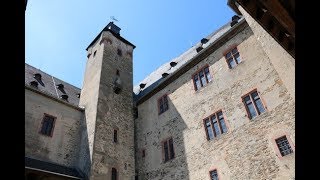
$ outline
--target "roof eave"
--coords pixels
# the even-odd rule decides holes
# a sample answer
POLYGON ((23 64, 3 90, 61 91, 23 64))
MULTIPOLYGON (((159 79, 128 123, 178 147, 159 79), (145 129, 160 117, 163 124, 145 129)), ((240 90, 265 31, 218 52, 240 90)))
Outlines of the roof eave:
POLYGON ((136 99, 136 104, 138 105, 142 103, 156 93, 168 85, 187 71, 192 67, 197 64, 206 57, 205 55, 210 51, 216 47, 218 45, 228 40, 228 34, 232 37, 237 34, 236 33, 238 28, 245 26, 243 25, 247 24, 244 18, 237 23, 237 24, 232 27, 226 32, 212 43, 208 46, 202 50, 195 56, 190 60, 174 72, 166 77, 166 79, 164 80, 152 89, 151 91, 136 99))

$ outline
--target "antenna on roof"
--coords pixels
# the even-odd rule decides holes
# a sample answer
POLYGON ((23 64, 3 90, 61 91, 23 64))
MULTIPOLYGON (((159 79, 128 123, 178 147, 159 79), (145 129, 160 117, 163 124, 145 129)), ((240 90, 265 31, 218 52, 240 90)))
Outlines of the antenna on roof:
POLYGON ((110 16, 110 19, 115 20, 113 21, 119 22, 119 20, 117 20, 114 16, 110 16))

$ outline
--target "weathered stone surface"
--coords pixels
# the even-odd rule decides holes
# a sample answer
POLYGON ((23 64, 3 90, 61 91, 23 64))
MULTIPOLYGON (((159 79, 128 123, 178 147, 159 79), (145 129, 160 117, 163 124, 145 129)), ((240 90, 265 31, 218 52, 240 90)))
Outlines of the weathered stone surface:
POLYGON ((294 178, 294 154, 281 158, 277 157, 275 148, 273 144, 274 136, 282 132, 288 134, 290 139, 294 142, 295 133, 294 120, 294 100, 291 96, 271 61, 249 27, 247 28, 222 46, 193 68, 149 99, 138 106, 139 116, 135 121, 136 133, 136 171, 141 179, 189 179, 196 180, 209 179, 209 170, 216 168, 221 179, 287 179, 294 178), (224 113, 228 128, 228 132, 211 141, 207 140, 203 123, 203 119, 221 109, 224 113), (267 108, 266 112, 251 120, 247 117, 245 107, 242 102, 241 97, 256 87, 267 108), (192 74, 208 63, 212 77, 212 81, 204 87, 197 91, 194 90, 192 74), (236 68, 230 70, 222 53, 233 45, 237 45, 242 61, 236 68), (163 164, 161 141, 170 136, 173 138, 176 158, 163 164), (158 110, 157 99, 167 92, 169 101, 169 110, 159 115, 158 110), (146 150, 146 157, 142 159, 141 150, 146 150))

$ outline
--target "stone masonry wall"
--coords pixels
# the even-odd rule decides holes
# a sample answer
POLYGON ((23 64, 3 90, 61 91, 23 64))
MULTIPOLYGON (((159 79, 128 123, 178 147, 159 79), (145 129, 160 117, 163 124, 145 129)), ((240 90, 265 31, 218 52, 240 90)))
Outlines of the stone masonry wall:
POLYGON ((253 32, 257 40, 260 44, 272 63, 275 69, 279 75, 291 96, 294 100, 295 94, 295 59, 275 40, 274 39, 270 34, 265 31, 261 25, 257 22, 240 6, 238 6, 239 11, 242 13, 253 32))
POLYGON ((134 179, 134 171, 135 167, 134 156, 134 124, 132 111, 133 103, 132 91, 133 87, 132 82, 132 55, 133 47, 124 43, 108 31, 104 31, 99 39, 93 48, 93 53, 96 49, 96 61, 100 62, 91 69, 85 71, 95 71, 100 72, 98 81, 89 82, 91 88, 98 88, 98 95, 97 104, 91 107, 96 108, 96 117, 92 116, 90 121, 95 121, 92 154, 92 162, 90 179, 111 179, 111 173, 113 167, 117 169, 119 179, 127 180, 134 179), (113 89, 115 79, 117 70, 118 70, 122 89, 120 93, 116 94, 113 89), (118 138, 118 142, 113 142, 113 134, 114 130, 117 130, 118 138))
POLYGON ((141 179, 157 180, 162 179, 184 179, 199 180, 210 179, 209 171, 216 168, 220 179, 294 179, 294 153, 284 157, 278 157, 274 139, 286 134, 294 146, 295 137, 294 112, 294 100, 267 55, 249 27, 247 28, 227 42, 189 71, 137 107, 139 116, 135 121, 136 141, 136 171, 141 179), (203 123, 203 119, 214 113, 222 109, 228 128, 228 132, 215 139, 207 141, 203 123), (256 87, 266 106, 267 111, 251 120, 247 116, 241 97, 256 87), (212 81, 198 91, 194 90, 192 75, 205 65, 209 65, 212 81), (242 62, 233 69, 229 69, 223 54, 229 47, 237 45, 242 62), (168 137, 172 137, 174 142, 175 158, 165 163, 163 162, 162 147, 161 142, 168 137), (159 115, 157 101, 163 94, 168 94, 169 110, 159 115), (141 152, 144 148, 146 155, 143 159, 141 152))
POLYGON ((48 161, 71 167, 78 167, 78 155, 80 147, 80 126, 83 114, 82 112, 46 97, 45 97, 27 89, 25 89, 25 155, 29 157, 45 161, 48 161), (52 138, 39 133, 44 115, 45 113, 56 117, 52 138))

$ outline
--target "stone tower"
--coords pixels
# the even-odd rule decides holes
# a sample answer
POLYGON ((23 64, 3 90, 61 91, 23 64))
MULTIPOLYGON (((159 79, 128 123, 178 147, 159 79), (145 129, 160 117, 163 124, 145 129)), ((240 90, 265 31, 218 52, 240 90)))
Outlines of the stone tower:
MULTIPOLYGON (((82 143, 87 145, 89 151, 85 160, 81 161, 87 170, 88 177, 91 179, 118 179, 125 180, 134 179, 134 171, 135 167, 134 156, 134 125, 132 109, 133 105, 133 83, 132 64, 133 50, 135 46, 120 36, 120 28, 116 26, 113 22, 110 22, 99 34, 87 48, 88 56, 79 105, 85 107, 85 117, 84 130, 86 128, 87 138, 82 137, 82 141, 86 139, 87 143, 82 143)), ((84 154, 80 154, 81 159, 84 154)))

